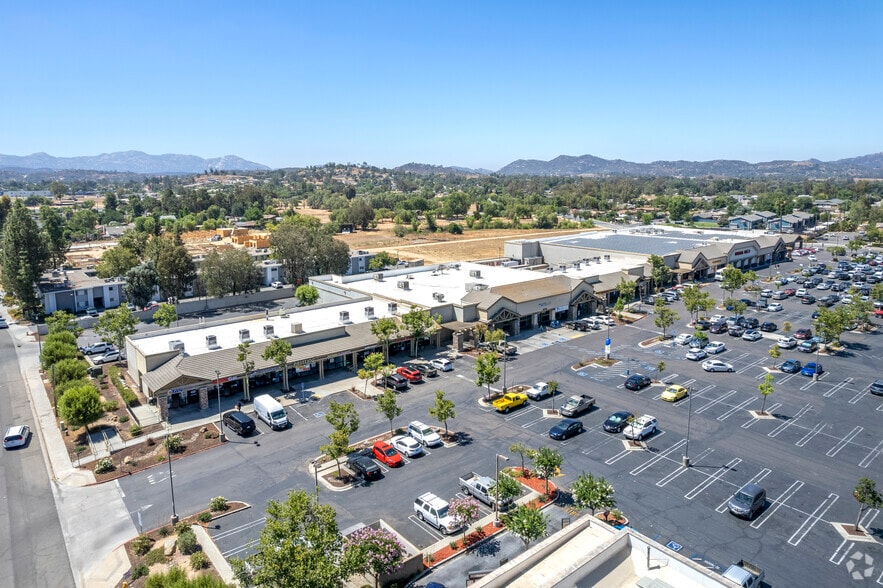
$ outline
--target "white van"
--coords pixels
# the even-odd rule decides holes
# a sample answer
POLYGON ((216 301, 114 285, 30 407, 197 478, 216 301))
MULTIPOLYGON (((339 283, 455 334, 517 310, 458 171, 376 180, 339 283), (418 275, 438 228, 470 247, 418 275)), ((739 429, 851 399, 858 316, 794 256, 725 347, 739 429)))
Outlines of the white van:
POLYGON ((273 429, 280 429, 287 428, 290 424, 286 412, 281 404, 275 398, 265 393, 254 398, 253 404, 255 412, 259 419, 263 421, 273 429))
POLYGON ((723 269, 719 269, 715 272, 714 279, 717 281, 723 281, 724 278, 723 269))

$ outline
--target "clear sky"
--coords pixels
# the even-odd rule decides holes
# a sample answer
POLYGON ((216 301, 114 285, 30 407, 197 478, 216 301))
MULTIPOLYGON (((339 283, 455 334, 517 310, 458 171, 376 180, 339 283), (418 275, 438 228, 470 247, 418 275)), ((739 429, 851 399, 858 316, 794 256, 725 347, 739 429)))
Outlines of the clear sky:
POLYGON ((135 149, 153 154, 179 153, 210 157, 233 154, 274 167, 354 162, 390 167, 412 162, 497 169, 518 158, 551 159, 563 153, 644 162, 662 159, 708 160, 839 159, 883 151, 883 1, 858 1, 627 2, 518 2, 447 1, 267 2, 251 1, 47 2, 5 1, 0 18, 0 154, 21 155, 42 151, 59 157, 135 149))

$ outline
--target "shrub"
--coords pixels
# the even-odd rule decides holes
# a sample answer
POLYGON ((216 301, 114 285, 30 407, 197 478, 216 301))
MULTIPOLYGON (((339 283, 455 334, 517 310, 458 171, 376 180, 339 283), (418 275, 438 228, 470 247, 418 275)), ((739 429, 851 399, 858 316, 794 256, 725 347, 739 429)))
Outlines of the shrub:
POLYGON ((159 536, 162 537, 167 537, 171 533, 170 529, 166 526, 162 526, 158 531, 159 536))
POLYGON ((115 470, 115 465, 110 457, 106 457, 101 459, 97 462, 94 470, 96 474, 102 474, 110 472, 115 470))
POLYGON ((207 430, 204 434, 204 438, 207 439, 214 439, 218 437, 219 437, 219 433, 217 431, 213 430, 207 430))
POLYGON ((149 536, 145 535, 141 535, 132 541, 131 547, 134 553, 139 556, 143 556, 145 554, 149 551, 153 544, 153 540, 149 536))
POLYGON ((451 549, 456 551, 458 547, 458 541, 454 540, 449 543, 449 546, 451 549))
POLYGON ((221 496, 218 496, 211 499, 209 503, 209 507, 211 511, 215 512, 224 511, 229 508, 227 501, 227 499, 221 496))
POLYGON ((131 418, 127 415, 123 415, 119 417, 119 422, 121 423, 125 423, 129 421, 130 419, 131 418))
POLYGON ((155 440, 151 437, 149 437, 146 442, 147 446, 151 446, 155 445, 155 440))
POLYGON ((101 407, 104 412, 115 412, 119 408, 117 402, 113 400, 109 401, 102 402, 101 407))
POLYGON ((174 528, 176 534, 186 533, 190 528, 189 524, 183 521, 179 521, 181 522, 176 523, 174 528))
POLYGON ((134 424, 129 427, 129 431, 130 435, 135 436, 140 436, 143 432, 141 426, 137 424, 134 424))
POLYGON ((189 527, 185 532, 179 533, 177 540, 178 548, 183 555, 189 555, 194 553, 199 550, 199 544, 195 534, 189 527))
POLYGON ((447 227, 447 231, 451 234, 458 234, 458 235, 463 233, 463 230, 461 226, 457 223, 450 223, 447 227))
POLYGON ((179 435, 170 435, 164 440, 164 444, 167 449, 170 453, 177 453, 183 450, 183 438, 179 435))
POLYGON ((203 523, 207 523, 211 521, 213 517, 214 516, 210 512, 206 511, 201 513, 197 516, 197 521, 203 523))
POLYGON ((164 554, 164 547, 159 547, 148 552, 146 556, 144 561, 146 565, 151 566, 157 564, 166 562, 166 557, 164 554))
POLYGON ((209 563, 209 558, 205 553, 201 551, 197 551, 191 555, 190 560, 190 565, 193 570, 200 570, 208 567, 209 563))
POLYGON ((433 553, 429 553, 424 558, 427 562, 432 563, 435 561, 435 556, 433 553))
POLYGON ((147 565, 143 564, 140 564, 135 566, 132 570, 131 575, 132 580, 136 580, 142 577, 145 577, 149 575, 149 569, 147 565))
POLYGON ((137 403, 137 395, 122 381, 119 368, 115 366, 111 366, 108 370, 109 375, 112 382, 117 389, 121 397, 126 404, 130 406, 133 404, 137 403))

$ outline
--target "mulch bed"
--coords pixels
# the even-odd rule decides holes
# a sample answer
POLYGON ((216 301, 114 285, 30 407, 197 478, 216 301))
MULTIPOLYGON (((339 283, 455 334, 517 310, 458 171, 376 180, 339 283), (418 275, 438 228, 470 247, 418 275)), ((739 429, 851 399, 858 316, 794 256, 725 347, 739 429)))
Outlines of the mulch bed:
POLYGON ((570 369, 578 370, 584 367, 591 365, 597 365, 603 367, 609 367, 619 362, 619 360, 613 359, 606 359, 602 357, 593 358, 587 359, 572 365, 570 369))

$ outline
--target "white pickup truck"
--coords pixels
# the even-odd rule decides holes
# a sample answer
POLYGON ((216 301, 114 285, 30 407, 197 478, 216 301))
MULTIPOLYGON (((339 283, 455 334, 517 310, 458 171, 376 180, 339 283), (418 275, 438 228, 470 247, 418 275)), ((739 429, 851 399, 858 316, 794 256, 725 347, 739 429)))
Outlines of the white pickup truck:
POLYGON ((723 573, 723 577, 735 585, 744 588, 760 588, 765 575, 763 570, 755 565, 741 559, 738 563, 732 565, 723 573))
MULTIPOLYGON (((464 494, 473 496, 489 506, 493 506, 496 501, 495 490, 495 483, 494 479, 487 476, 481 476, 472 471, 459 478, 459 484, 464 494)), ((512 498, 505 498, 500 501, 500 510, 506 510, 512 503, 512 498)))

